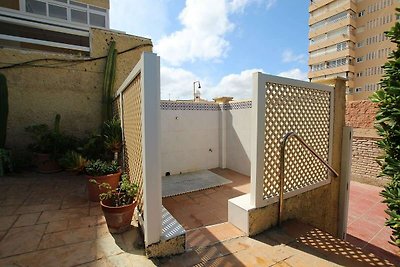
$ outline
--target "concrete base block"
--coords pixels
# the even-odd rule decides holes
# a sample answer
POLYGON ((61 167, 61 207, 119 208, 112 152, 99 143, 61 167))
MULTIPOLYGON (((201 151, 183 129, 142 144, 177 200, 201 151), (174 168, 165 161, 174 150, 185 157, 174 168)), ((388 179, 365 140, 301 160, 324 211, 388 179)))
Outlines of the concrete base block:
POLYGON ((249 236, 253 236, 266 230, 276 225, 278 216, 277 203, 273 203, 264 207, 258 208, 250 205, 250 195, 246 194, 229 200, 228 205, 228 221, 235 226, 245 233, 249 236))

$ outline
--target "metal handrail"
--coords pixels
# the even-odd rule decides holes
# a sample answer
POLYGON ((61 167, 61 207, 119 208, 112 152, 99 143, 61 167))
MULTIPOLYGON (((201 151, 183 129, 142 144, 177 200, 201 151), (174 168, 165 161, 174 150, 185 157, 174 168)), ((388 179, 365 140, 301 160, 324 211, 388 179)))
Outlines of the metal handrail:
POLYGON ((280 161, 280 186, 279 199, 278 206, 279 210, 278 217, 278 225, 281 226, 282 220, 283 209, 284 191, 284 183, 285 175, 284 177, 285 159, 285 150, 287 142, 291 137, 295 138, 306 148, 322 163, 333 173, 334 177, 338 177, 339 176, 337 172, 320 156, 308 145, 305 142, 297 133, 293 132, 288 132, 284 137, 281 142, 280 161))

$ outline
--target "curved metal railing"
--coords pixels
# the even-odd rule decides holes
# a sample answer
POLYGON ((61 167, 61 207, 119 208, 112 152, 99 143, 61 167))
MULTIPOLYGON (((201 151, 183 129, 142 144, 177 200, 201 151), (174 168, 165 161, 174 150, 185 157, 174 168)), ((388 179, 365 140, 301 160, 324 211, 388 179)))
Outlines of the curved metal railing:
POLYGON ((284 137, 281 142, 280 161, 280 187, 278 207, 279 208, 278 219, 278 225, 281 226, 282 220, 283 209, 284 193, 284 183, 285 177, 284 173, 285 163, 285 150, 287 142, 291 137, 293 137, 297 140, 306 148, 322 163, 331 171, 335 178, 339 176, 337 172, 320 156, 308 145, 305 142, 297 133, 293 132, 288 132, 284 137))

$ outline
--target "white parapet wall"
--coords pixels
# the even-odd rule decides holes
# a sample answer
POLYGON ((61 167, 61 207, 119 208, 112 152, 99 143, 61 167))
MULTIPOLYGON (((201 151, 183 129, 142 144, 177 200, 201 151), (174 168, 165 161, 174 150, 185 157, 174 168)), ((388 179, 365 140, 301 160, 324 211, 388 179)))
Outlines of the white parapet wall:
POLYGON ((241 101, 239 102, 235 102, 225 105, 226 135, 226 167, 232 170, 236 171, 245 175, 250 176, 250 171, 251 167, 250 160, 250 150, 251 116, 252 112, 251 105, 251 101, 241 101))
POLYGON ((161 101, 161 174, 165 176, 168 171, 171 175, 176 174, 208 169, 216 168, 220 166, 219 153, 220 155, 220 144, 219 140, 220 126, 220 105, 212 103, 198 103, 188 102, 190 103, 171 101, 161 101))
POLYGON ((167 171, 170 175, 220 167, 224 168, 228 168, 246 175, 250 175, 250 131, 251 101, 238 101, 220 105, 212 102, 206 103, 202 102, 198 103, 188 102, 166 101, 161 101, 161 174, 166 175, 167 171))

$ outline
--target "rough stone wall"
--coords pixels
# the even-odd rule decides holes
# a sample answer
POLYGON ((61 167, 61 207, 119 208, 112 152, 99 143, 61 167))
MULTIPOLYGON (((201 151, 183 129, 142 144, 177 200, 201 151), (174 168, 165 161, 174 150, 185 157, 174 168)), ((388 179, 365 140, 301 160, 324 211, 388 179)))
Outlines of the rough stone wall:
POLYGON ((368 100, 363 100, 361 101, 350 101, 346 102, 346 125, 355 128, 373 128, 374 125, 375 115, 377 111, 377 105, 368 100))
MULTIPOLYGON (((30 140, 24 129, 28 125, 45 123, 52 126, 56 113, 61 114, 61 130, 79 137, 98 129, 101 121, 101 104, 103 77, 105 58, 100 60, 81 62, 65 65, 48 65, 56 63, 51 61, 40 61, 41 67, 35 67, 27 65, 0 70, 7 77, 9 93, 9 116, 7 130, 7 147, 14 149, 24 149, 30 140)), ((140 44, 151 44, 151 40, 105 30, 92 29, 90 34, 91 38, 91 57, 98 57, 107 55, 108 44, 112 39, 116 40, 116 47, 119 52, 140 44)), ((0 48, 0 54, 1 62, 18 63, 36 59, 47 59, 51 58, 66 59, 83 59, 87 57, 57 53, 22 49, 0 48)), ((118 88, 138 61, 142 52, 152 50, 152 46, 146 46, 117 56, 117 75, 114 91, 118 88)), ((4 63, 0 66, 9 65, 4 63)))

